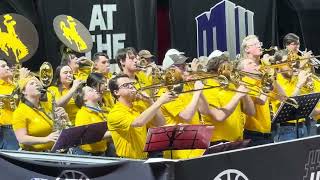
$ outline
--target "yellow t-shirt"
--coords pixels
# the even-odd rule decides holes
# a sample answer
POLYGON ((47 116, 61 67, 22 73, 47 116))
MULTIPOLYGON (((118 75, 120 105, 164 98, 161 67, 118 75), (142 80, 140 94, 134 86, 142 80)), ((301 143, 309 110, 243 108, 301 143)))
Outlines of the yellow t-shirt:
MULTIPOLYGON (((5 99, 0 98, 0 102, 3 103, 3 108, 0 109, 0 125, 11 125, 12 123, 12 118, 14 109, 13 108, 10 104, 16 101, 13 99, 3 98, 5 99)), ((11 95, 14 89, 15 89, 15 85, 13 83, 2 81, 4 80, 0 80, 0 94, 3 95, 11 95)))
MULTIPOLYGON (((68 115, 72 125, 74 125, 75 118, 77 111, 78 113, 79 108, 75 103, 75 101, 73 97, 69 100, 69 101, 64 108, 68 115)), ((57 101, 63 96, 67 94, 69 90, 67 89, 63 89, 62 92, 60 92, 58 87, 56 86, 51 86, 47 89, 53 92, 55 96, 55 100, 57 101)), ((48 102, 50 102, 51 104, 52 98, 49 92, 48 95, 48 102)))
MULTIPOLYGON (((85 106, 82 106, 82 107, 78 112, 76 116, 75 122, 75 126, 79 126, 92 124, 106 121, 106 118, 104 114, 102 113, 96 112, 92 110, 85 106)), ((88 144, 80 146, 81 149, 87 152, 94 153, 105 152, 107 148, 107 140, 105 139, 98 142, 90 144, 88 144)))
MULTIPOLYGON (((27 134, 30 136, 41 137, 45 137, 52 133, 53 127, 53 121, 44 113, 36 109, 34 109, 23 103, 21 101, 17 108, 14 112, 13 115, 13 119, 12 123, 14 131, 25 128, 27 130, 27 134)), ((25 150, 35 151, 39 151, 50 150, 53 145, 53 141, 49 143, 42 144, 28 145, 20 144, 21 147, 25 150)))
MULTIPOLYGON (((188 124, 197 125, 197 124, 201 124, 200 122, 199 113, 196 111, 190 123, 185 122, 184 120, 179 117, 180 112, 182 112, 191 101, 193 96, 193 93, 183 93, 185 94, 180 94, 176 99, 161 106, 161 110, 164 116, 166 121, 166 125, 188 124)), ((194 149, 190 150, 180 150, 164 151, 163 154, 164 158, 181 159, 185 159, 190 158, 199 157, 203 154, 205 150, 201 149, 194 149)), ((183 90, 184 91, 186 91, 192 89, 192 86, 188 84, 185 84, 183 90)), ((164 89, 164 88, 160 90, 158 94, 160 95, 168 90, 164 89)))
MULTIPOLYGON (((243 139, 243 133, 245 121, 245 116, 242 112, 241 107, 241 103, 238 104, 234 111, 225 121, 221 122, 215 120, 210 118, 209 116, 205 115, 203 117, 205 124, 209 125, 213 125, 215 127, 211 141, 212 142, 224 140, 229 141, 235 141, 243 139)), ((203 91, 204 95, 210 105, 219 108, 225 107, 231 100, 236 93, 235 92, 226 90, 222 88, 214 88, 203 91)), ((219 84, 214 80, 210 79, 206 82, 208 86, 218 86, 219 84)), ((232 84, 228 84, 228 88, 236 90, 236 87, 232 84)))
MULTIPOLYGON (((268 98, 264 105, 256 104, 255 102, 255 108, 256 112, 255 116, 250 116, 246 115, 246 118, 245 129, 252 131, 254 131, 264 133, 270 133, 271 131, 271 122, 270 111, 269 102, 268 98)), ((251 97, 253 101, 254 102, 256 97, 260 95, 261 94, 255 91, 260 91, 258 87, 261 87, 261 81, 256 80, 249 77, 245 77, 244 76, 243 81, 247 82, 253 85, 255 85, 253 90, 255 90, 249 92, 251 97)))
MULTIPOLYGON (((294 76, 290 79, 284 78, 281 74, 277 74, 277 80, 279 84, 284 90, 286 94, 288 97, 292 96, 295 89, 296 89, 296 85, 298 81, 297 76, 294 76)), ((273 112, 277 112, 278 108, 279 109, 281 102, 277 100, 275 100, 271 101, 273 112)), ((300 95, 311 93, 307 88, 303 87, 302 87, 300 91, 300 95)), ((296 123, 296 120, 290 120, 292 121, 287 121, 290 123, 296 123)), ((299 122, 303 122, 305 120, 303 119, 299 119, 299 122)))
MULTIPOLYGON (((115 100, 112 95, 110 91, 108 90, 106 90, 103 94, 103 96, 102 94, 103 102, 102 109, 106 111, 108 113, 114 105, 115 100)), ((112 75, 113 74, 109 73, 105 75, 105 79, 111 79, 112 75)))
MULTIPOLYGON (((319 93, 320 91, 320 82, 319 78, 315 78, 313 77, 314 92, 313 90, 314 93, 319 93)), ((315 120, 319 120, 320 118, 320 114, 314 117, 315 120)), ((317 110, 318 109, 320 108, 320 104, 319 102, 316 106, 317 110)))
POLYGON ((116 150, 116 152, 119 157, 123 157, 137 159, 147 159, 147 153, 143 152, 146 140, 147 131, 146 126, 138 127, 131 127, 132 122, 146 109, 138 109, 142 106, 133 106, 133 108, 128 107, 118 101, 111 110, 108 116, 108 122, 107 120, 109 130, 111 133, 112 137, 116 150))
POLYGON ((86 81, 88 77, 91 72, 91 67, 86 67, 88 68, 80 68, 77 73, 74 74, 75 79, 77 80, 81 80, 86 81))

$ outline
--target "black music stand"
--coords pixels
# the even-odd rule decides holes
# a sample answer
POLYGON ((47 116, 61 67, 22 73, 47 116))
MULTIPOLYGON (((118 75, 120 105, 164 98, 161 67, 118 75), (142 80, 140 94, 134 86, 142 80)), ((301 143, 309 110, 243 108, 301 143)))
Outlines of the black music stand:
POLYGON ((300 107, 296 108, 291 105, 284 103, 281 104, 277 112, 272 120, 272 123, 281 123, 293 120, 296 120, 296 122, 297 138, 299 138, 298 127, 298 120, 302 118, 308 118, 314 109, 318 102, 320 98, 320 93, 314 93, 310 94, 302 95, 291 97, 291 98, 295 99, 298 103, 299 106, 300 107))
POLYGON ((101 123, 96 123, 88 125, 74 127, 62 130, 60 134, 58 139, 54 145, 51 150, 51 152, 56 152, 61 150, 65 150, 71 147, 75 147, 81 145, 94 143, 99 141, 102 140, 102 139, 104 135, 107 130, 107 126, 106 122, 99 122, 101 123))
POLYGON ((213 126, 199 125, 175 125, 173 126, 165 126, 154 128, 149 128, 148 130, 146 143, 144 149, 145 152, 151 152, 158 151, 171 150, 171 157, 172 155, 172 150, 195 149, 206 149, 209 147, 210 141, 214 127, 213 126))
POLYGON ((252 141, 249 139, 247 139, 242 141, 226 142, 220 143, 209 147, 204 153, 203 155, 212 154, 216 153, 221 152, 232 150, 244 148, 248 146, 248 144, 252 141))

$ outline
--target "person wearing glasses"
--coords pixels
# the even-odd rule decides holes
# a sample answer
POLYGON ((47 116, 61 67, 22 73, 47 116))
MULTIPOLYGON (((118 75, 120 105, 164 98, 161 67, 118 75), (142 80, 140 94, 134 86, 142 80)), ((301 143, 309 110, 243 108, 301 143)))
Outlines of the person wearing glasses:
POLYGON ((147 124, 151 124, 156 127, 164 125, 165 121, 160 109, 162 105, 172 100, 174 97, 172 94, 168 93, 163 94, 161 97, 154 102, 149 98, 147 98, 136 91, 134 84, 127 74, 121 74, 123 75, 118 75, 111 79, 109 83, 109 88, 113 96, 117 101, 112 109, 108 115, 108 127, 112 137, 116 150, 117 156, 125 158, 142 159, 146 159, 148 155, 147 153, 143 151, 145 145, 147 134, 147 124), (142 100, 145 101, 148 106, 138 106, 134 105, 134 101, 142 100))
POLYGON ((260 65, 261 63, 260 57, 262 54, 262 47, 263 43, 259 41, 258 37, 254 35, 250 35, 246 37, 245 37, 242 42, 241 47, 241 57, 244 59, 253 59, 256 63, 256 64, 260 65))
MULTIPOLYGON (((99 79, 101 83, 91 84, 94 87, 86 86, 78 90, 76 101, 77 106, 81 108, 77 113, 75 121, 75 126, 81 126, 86 125, 103 122, 107 121, 106 113, 101 107, 99 103, 101 100, 104 89, 104 85, 101 81, 102 81, 102 75, 100 76, 96 73, 89 75, 88 79, 91 81, 94 79, 99 79)), ((101 141, 95 143, 82 145, 74 149, 74 154, 82 155, 104 156, 107 149, 107 139, 112 137, 109 132, 110 131, 106 131, 101 141)))

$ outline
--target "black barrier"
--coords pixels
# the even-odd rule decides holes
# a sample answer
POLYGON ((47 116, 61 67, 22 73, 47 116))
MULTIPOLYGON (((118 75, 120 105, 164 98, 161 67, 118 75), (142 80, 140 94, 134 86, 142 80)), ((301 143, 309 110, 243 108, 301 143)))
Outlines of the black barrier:
POLYGON ((114 158, 112 163, 88 165, 69 163, 62 163, 58 161, 54 163, 35 161, 23 160, 0 154, 0 179, 13 179, 17 180, 24 179, 36 180, 67 179, 115 179, 119 180, 131 178, 130 180, 140 179, 149 180, 175 180, 195 180, 272 180, 319 180, 320 174, 320 136, 313 137, 250 148, 208 155, 198 158, 173 162, 161 162, 145 163, 142 161, 126 160, 114 158))
POLYGON ((175 163, 175 179, 192 180, 196 179, 207 180, 221 180, 226 179, 230 175, 231 179, 227 180, 239 179, 237 180, 302 180, 316 180, 316 177, 320 175, 320 136, 302 139, 289 142, 280 143, 245 149, 232 152, 210 155, 200 158, 182 161, 175 163))
MULTIPOLYGON (((165 174, 167 166, 160 163, 151 167, 149 164, 145 164, 143 161, 119 160, 119 162, 114 162, 103 164, 85 164, 63 163, 57 161, 54 163, 52 162, 41 162, 41 158, 37 161, 33 161, 22 159, 14 158, 0 153, 0 179, 13 180, 46 180, 69 179, 81 179, 88 180, 93 179, 106 180, 110 179, 115 180, 124 180, 130 178, 130 180, 139 180, 143 179, 150 180, 156 180, 167 179, 165 174)), ((47 159, 42 159, 44 161, 47 159)))

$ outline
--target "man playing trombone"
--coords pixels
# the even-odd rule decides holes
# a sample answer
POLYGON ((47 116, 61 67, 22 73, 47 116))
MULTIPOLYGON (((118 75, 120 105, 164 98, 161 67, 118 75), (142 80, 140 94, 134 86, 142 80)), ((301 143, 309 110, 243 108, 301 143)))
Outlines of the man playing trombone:
POLYGON ((206 86, 210 87, 218 87, 203 91, 204 95, 210 106, 210 108, 204 117, 205 124, 216 126, 212 137, 211 138, 211 144, 217 144, 221 142, 233 141, 242 140, 245 121, 245 117, 244 113, 251 116, 255 116, 255 110, 254 105, 251 98, 246 94, 250 91, 243 85, 236 86, 233 81, 230 73, 231 70, 225 67, 230 67, 230 61, 228 57, 221 52, 219 53, 214 53, 217 55, 209 59, 207 66, 207 71, 218 76, 223 75, 228 78, 229 83, 225 85, 221 84, 217 79, 209 79, 206 84, 206 86))

